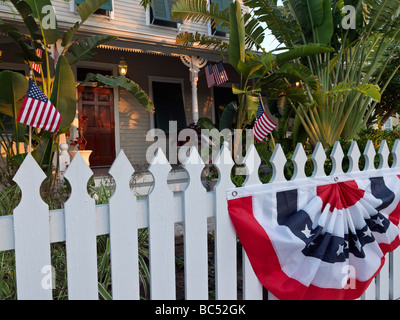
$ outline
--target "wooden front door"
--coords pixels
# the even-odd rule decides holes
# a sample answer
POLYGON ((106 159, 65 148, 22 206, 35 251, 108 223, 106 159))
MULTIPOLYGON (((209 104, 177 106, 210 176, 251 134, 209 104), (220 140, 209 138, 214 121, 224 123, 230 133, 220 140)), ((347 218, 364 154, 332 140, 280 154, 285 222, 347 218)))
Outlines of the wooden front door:
POLYGON ((115 158, 115 136, 113 94, 113 89, 110 88, 81 86, 78 90, 79 94, 79 101, 78 106, 80 115, 82 113, 88 116, 87 127, 86 133, 84 135, 87 141, 87 150, 92 150, 93 152, 90 157, 90 166, 110 166, 115 158))

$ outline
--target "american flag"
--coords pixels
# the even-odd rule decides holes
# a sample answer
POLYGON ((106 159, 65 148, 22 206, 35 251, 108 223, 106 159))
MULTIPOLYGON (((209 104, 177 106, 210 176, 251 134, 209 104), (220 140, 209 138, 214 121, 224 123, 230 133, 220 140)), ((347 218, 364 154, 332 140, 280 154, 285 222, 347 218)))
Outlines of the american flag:
MULTIPOLYGON (((40 64, 33 62, 32 63, 32 69, 39 73, 41 73, 40 68, 41 64, 40 64)), ((36 52, 37 56, 40 58, 42 58, 43 54, 43 51, 41 49, 37 49, 36 52)))
POLYGON ((302 179, 273 184, 260 184, 227 190, 228 208, 230 217, 255 273, 267 290, 279 299, 309 299, 357 299, 363 294, 385 263, 385 255, 399 247, 400 189, 400 170, 375 175, 362 173, 341 176, 339 181, 324 176, 306 181, 302 179))
POLYGON ((24 124, 34 127, 41 128, 47 131, 54 132, 58 131, 62 118, 60 114, 50 101, 44 94, 36 84, 30 79, 29 82, 29 87, 26 95, 24 99, 17 117, 17 121, 24 124))
POLYGON ((224 63, 220 62, 218 63, 213 65, 213 70, 215 81, 216 84, 219 85, 229 80, 229 79, 223 64, 224 63))
POLYGON ((261 142, 277 125, 270 119, 264 111, 261 100, 260 98, 255 123, 253 129, 253 134, 257 142, 261 142))
POLYGON ((215 84, 215 80, 213 70, 213 68, 211 64, 210 64, 205 67, 205 72, 208 88, 209 88, 215 84))

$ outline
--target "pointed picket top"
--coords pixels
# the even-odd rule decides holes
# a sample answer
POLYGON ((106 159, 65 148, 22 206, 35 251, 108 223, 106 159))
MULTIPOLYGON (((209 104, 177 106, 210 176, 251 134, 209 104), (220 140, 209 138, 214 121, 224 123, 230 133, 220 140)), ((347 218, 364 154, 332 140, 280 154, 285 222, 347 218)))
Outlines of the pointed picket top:
POLYGON ((378 153, 380 161, 378 169, 384 169, 389 168, 388 161, 389 154, 390 154, 388 146, 386 140, 382 140, 381 143, 378 153))
POLYGON ((166 186, 168 185, 167 180, 168 175, 172 168, 167 159, 164 153, 160 147, 156 149, 155 154, 149 165, 148 170, 152 173, 154 180, 154 185, 153 190, 150 192, 153 193, 154 189, 159 187, 160 186, 166 186))
MULTIPOLYGON (((201 184, 200 176, 203 170, 205 165, 198 152, 196 147, 192 146, 189 150, 189 156, 186 157, 182 165, 187 171, 189 175, 189 177, 198 177, 198 180, 201 184)), ((190 184, 193 181, 189 181, 190 184)))
POLYGON ((116 183, 118 187, 118 182, 124 183, 126 180, 130 181, 131 177, 135 171, 129 160, 123 150, 121 149, 109 170, 108 173, 113 177, 116 182, 116 183))
POLYGON ((315 148, 311 157, 314 167, 314 169, 313 173, 311 177, 324 176, 326 175, 324 170, 324 166, 326 159, 326 155, 323 146, 321 142, 317 142, 315 148))
POLYGON ((393 157, 392 169, 393 168, 399 168, 400 166, 400 140, 398 139, 396 139, 392 150, 391 153, 393 157))
POLYGON ((39 189, 41 184, 46 177, 45 174, 36 161, 30 153, 28 153, 20 167, 14 176, 13 179, 19 186, 22 190, 24 186, 24 182, 29 182, 29 185, 35 185, 34 191, 35 189, 39 194, 39 189))
POLYGON ((214 165, 219 166, 227 165, 229 166, 233 166, 234 163, 232 157, 231 158, 231 153, 229 149, 229 145, 228 142, 224 142, 222 147, 214 163, 214 165))
POLYGON ((358 165, 361 154, 358 145, 356 141, 352 141, 351 145, 348 152, 349 164, 349 168, 348 172, 359 172, 360 170, 358 165))
POLYGON ((365 149, 363 153, 365 160, 365 164, 364 171, 369 170, 375 169, 374 163, 374 159, 376 155, 376 150, 375 152, 374 146, 371 140, 369 140, 366 145, 365 149))
POLYGON ((79 188, 86 191, 86 184, 82 184, 82 181, 88 181, 93 174, 93 171, 89 167, 79 152, 77 152, 73 158, 64 176, 68 180, 71 185, 72 189, 71 198, 74 192, 74 191, 78 191, 76 188, 79 188), (74 186, 76 186, 75 190, 74 189, 74 186))
POLYGON ((286 181, 286 179, 284 175, 284 167, 286 163, 287 160, 285 155, 283 149, 280 144, 276 144, 275 148, 272 155, 271 154, 270 162, 273 169, 273 174, 271 179, 270 182, 286 181))
POLYGON ((299 179, 307 177, 305 173, 305 165, 308 159, 303 146, 301 143, 298 143, 293 154, 292 159, 291 159, 294 165, 294 172, 291 180, 299 179))
POLYGON ((243 162, 245 166, 247 171, 247 175, 245 180, 243 184, 244 186, 246 185, 259 184, 260 182, 259 176, 258 174, 258 170, 261 164, 261 160, 255 147, 252 143, 247 151, 247 152, 243 162))
POLYGON ((330 175, 343 174, 342 163, 344 156, 343 150, 341 146, 339 141, 336 141, 331 152, 330 157, 332 161, 332 170, 330 174, 330 175))

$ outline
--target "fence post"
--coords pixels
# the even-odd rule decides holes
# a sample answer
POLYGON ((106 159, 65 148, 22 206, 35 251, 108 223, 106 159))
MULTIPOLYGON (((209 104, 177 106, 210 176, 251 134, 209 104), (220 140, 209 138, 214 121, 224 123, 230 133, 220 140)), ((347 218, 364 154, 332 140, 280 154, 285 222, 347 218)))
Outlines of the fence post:
POLYGON ((176 299, 175 276, 175 269, 174 208, 173 194, 168 187, 167 180, 171 167, 162 150, 158 147, 148 169, 152 174, 154 178, 154 185, 153 189, 148 196, 149 220, 149 246, 150 268, 150 294, 152 300, 167 299, 176 299))
POLYGON ((50 242, 49 211, 48 206, 42 199, 40 195, 40 187, 42 182, 46 177, 42 170, 29 152, 24 161, 15 175, 13 180, 19 185, 22 193, 22 198, 20 203, 13 211, 15 243, 15 256, 17 283, 17 295, 18 299, 31 299, 52 300, 52 274, 50 250, 50 242))
POLYGON ((71 300, 98 299, 97 260, 96 233, 96 225, 95 202, 89 195, 87 191, 87 182, 93 173, 87 165, 79 152, 77 152, 66 172, 65 177, 69 182, 71 186, 71 193, 70 197, 65 203, 65 225, 68 281, 68 298, 71 300))
POLYGON ((122 149, 108 172, 113 176, 116 184, 115 192, 109 200, 110 238, 111 268, 112 290, 112 296, 114 300, 121 299, 140 299, 139 283, 138 250, 137 215, 137 203, 136 198, 130 189, 129 185, 134 169, 122 149))

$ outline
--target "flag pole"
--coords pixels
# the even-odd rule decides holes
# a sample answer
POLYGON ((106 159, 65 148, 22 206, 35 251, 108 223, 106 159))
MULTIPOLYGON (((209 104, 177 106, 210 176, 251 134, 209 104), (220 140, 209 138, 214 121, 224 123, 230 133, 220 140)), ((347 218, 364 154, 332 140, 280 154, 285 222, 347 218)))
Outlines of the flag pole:
MULTIPOLYGON (((33 126, 29 125, 29 142, 28 142, 29 144, 28 149, 29 147, 28 151, 30 155, 31 154, 32 142, 31 144, 32 138, 32 127, 33 126)), ((34 79, 33 78, 33 72, 31 68, 29 75, 30 80, 34 79)))

